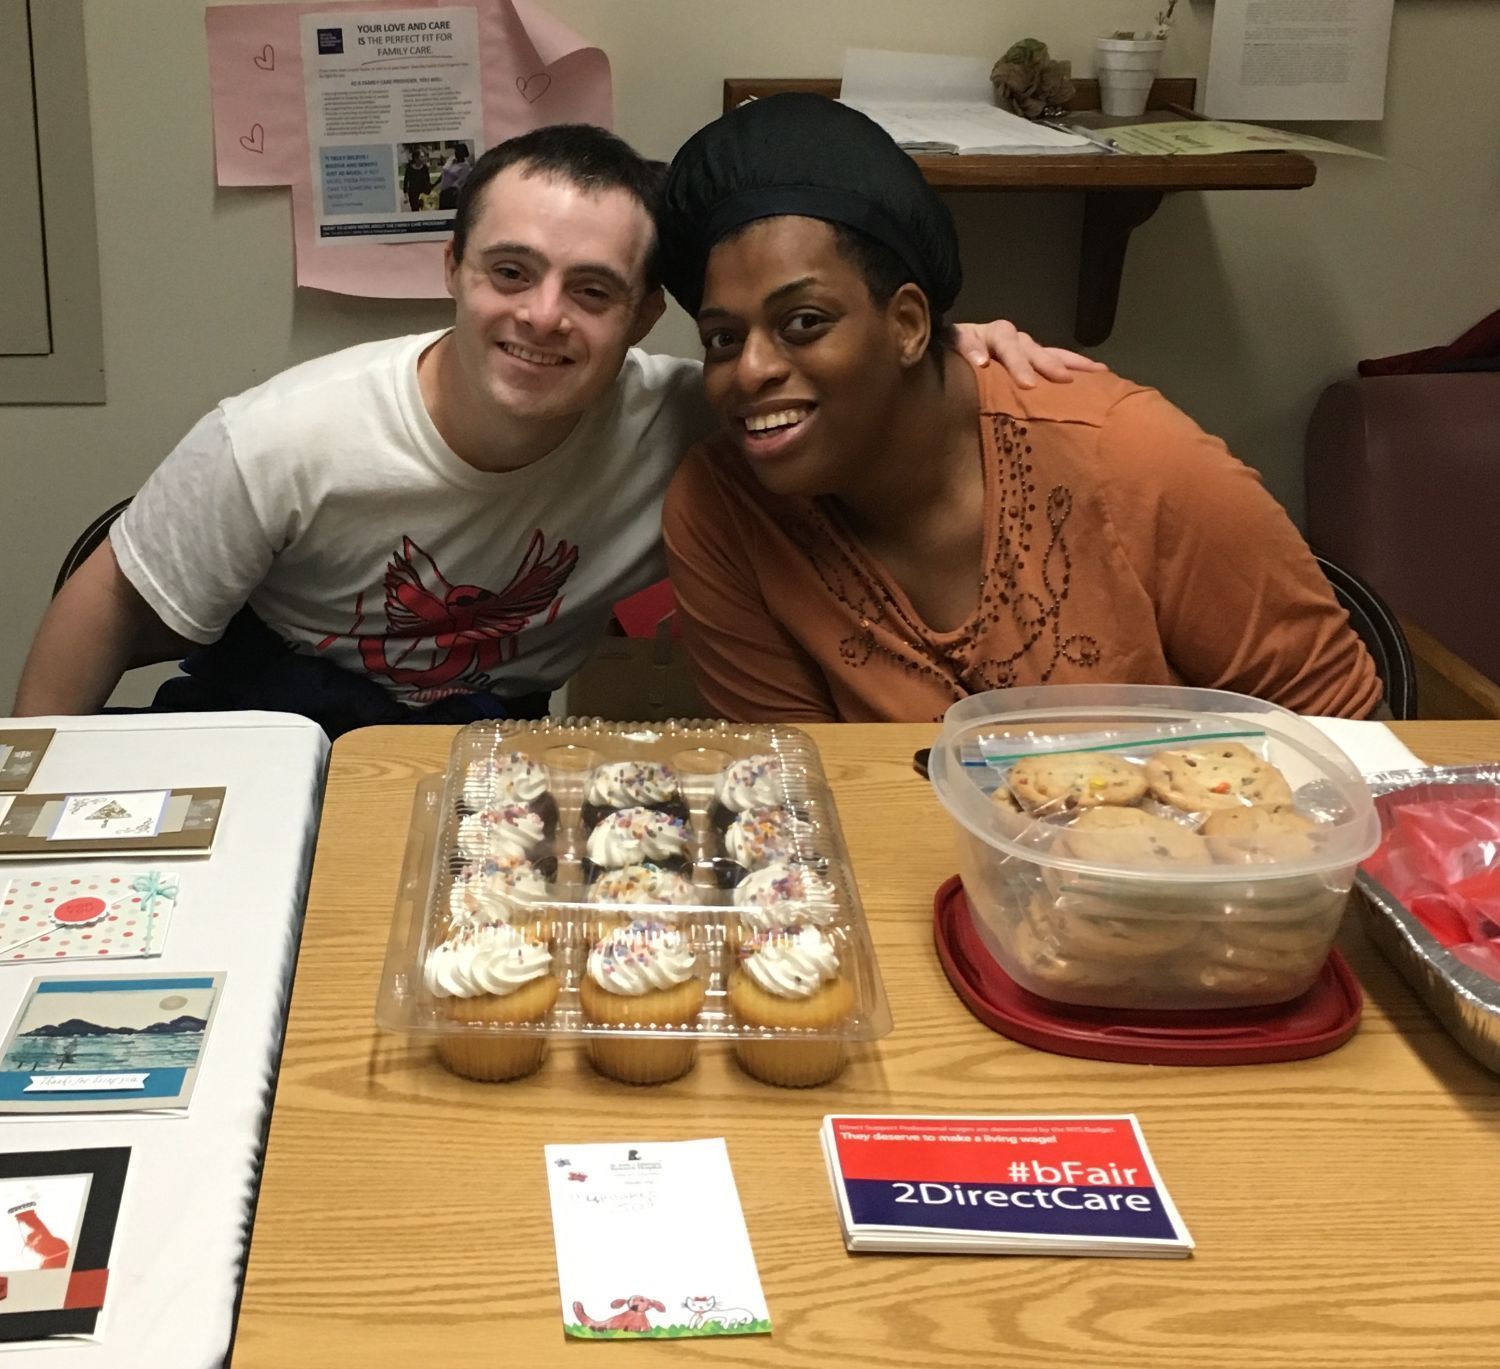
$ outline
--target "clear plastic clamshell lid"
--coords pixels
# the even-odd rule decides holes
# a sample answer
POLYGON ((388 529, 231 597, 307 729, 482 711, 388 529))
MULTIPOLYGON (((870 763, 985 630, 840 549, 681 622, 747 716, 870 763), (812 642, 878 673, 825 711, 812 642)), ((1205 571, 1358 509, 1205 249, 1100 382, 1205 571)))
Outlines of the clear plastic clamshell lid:
POLYGON ((835 808, 815 745, 797 728, 689 722, 626 724, 547 719, 470 725, 455 738, 446 775, 420 786, 375 1017, 382 1027, 443 1038, 451 1033, 845 1042, 878 1038, 892 1023, 835 808), (820 1017, 808 1001, 835 1006, 820 1017))

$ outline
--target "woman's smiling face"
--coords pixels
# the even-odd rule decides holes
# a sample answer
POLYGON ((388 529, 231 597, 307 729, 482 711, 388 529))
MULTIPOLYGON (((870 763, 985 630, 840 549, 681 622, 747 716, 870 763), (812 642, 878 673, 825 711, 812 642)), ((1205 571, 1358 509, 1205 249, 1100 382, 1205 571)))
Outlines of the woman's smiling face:
POLYGON ((774 492, 807 496, 833 495, 856 487, 870 460, 879 452, 907 370, 922 360, 926 330, 913 328, 913 312, 909 286, 884 306, 877 305, 861 272, 841 251, 833 227, 818 219, 786 216, 759 220, 712 248, 697 325, 704 348, 705 382, 710 401, 761 482, 774 492))

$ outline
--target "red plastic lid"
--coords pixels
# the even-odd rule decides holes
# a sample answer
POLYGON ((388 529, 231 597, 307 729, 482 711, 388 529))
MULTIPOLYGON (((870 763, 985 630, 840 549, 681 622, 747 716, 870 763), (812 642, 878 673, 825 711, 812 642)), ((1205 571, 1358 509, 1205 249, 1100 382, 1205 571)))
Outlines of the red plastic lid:
POLYGON ((1063 1055, 1123 1063, 1208 1066, 1267 1063, 1309 1058, 1337 1049, 1356 1031, 1362 1011, 1362 993, 1352 971, 1335 949, 1313 986, 1296 1000, 1268 1007, 1234 1010, 1148 1012, 1072 1006, 1046 1000, 1020 987, 1003 971, 982 942, 958 876, 942 885, 935 897, 934 937, 939 957, 958 996, 981 1022, 998 1032, 1031 1047, 1063 1055))

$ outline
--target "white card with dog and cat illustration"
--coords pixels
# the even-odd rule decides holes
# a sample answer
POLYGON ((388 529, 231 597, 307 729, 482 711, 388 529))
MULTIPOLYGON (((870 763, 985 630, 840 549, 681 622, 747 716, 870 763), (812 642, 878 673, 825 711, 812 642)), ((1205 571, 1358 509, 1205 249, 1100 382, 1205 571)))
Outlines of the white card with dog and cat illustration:
POLYGON ((544 1146, 565 1333, 578 1338, 658 1339, 770 1333, 771 1324, 723 1138, 684 1141, 600 1143, 544 1146))

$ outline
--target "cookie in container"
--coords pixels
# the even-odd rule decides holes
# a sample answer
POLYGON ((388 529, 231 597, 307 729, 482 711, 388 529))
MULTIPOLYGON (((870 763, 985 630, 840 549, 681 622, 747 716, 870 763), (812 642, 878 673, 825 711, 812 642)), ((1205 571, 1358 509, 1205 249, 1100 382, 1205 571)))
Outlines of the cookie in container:
POLYGON ((1061 1004, 1145 1011, 1251 1009, 1293 1000, 1311 987, 1331 949, 1358 863, 1374 846, 1378 829, 1370 795, 1356 767, 1317 728, 1273 704, 1227 692, 1151 686, 1060 686, 991 691, 950 707, 928 767, 937 795, 955 821, 960 870, 976 930, 1001 970, 1025 990, 1061 1004))

